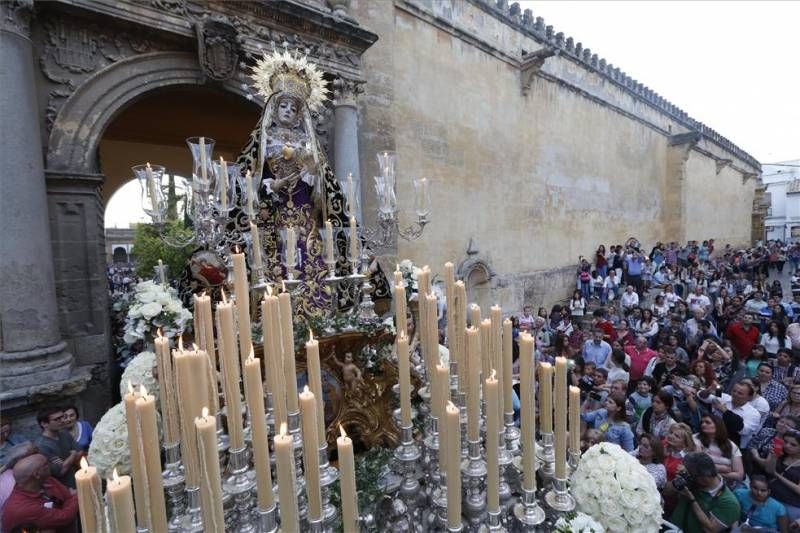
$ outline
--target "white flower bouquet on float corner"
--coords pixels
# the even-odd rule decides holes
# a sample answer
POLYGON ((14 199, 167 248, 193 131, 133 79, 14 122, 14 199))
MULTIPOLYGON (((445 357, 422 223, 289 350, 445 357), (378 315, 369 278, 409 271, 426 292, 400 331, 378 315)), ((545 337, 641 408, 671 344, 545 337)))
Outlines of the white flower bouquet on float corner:
POLYGON ((573 511, 562 517, 555 523, 554 533, 605 533, 604 527, 587 514, 573 511))
POLYGON ((646 533, 659 531, 662 512, 660 495, 657 490, 654 479, 636 459, 617 445, 605 442, 594 445, 582 456, 578 467, 571 478, 571 491, 576 501, 578 510, 589 515, 599 522, 607 531, 618 533, 646 533))
POLYGON ((191 325, 192 315, 182 304, 176 290, 156 283, 152 281, 146 281, 137 284, 129 307, 124 330, 124 341, 130 345, 140 340, 151 343, 158 329, 162 329, 162 334, 167 337, 178 337, 191 325))

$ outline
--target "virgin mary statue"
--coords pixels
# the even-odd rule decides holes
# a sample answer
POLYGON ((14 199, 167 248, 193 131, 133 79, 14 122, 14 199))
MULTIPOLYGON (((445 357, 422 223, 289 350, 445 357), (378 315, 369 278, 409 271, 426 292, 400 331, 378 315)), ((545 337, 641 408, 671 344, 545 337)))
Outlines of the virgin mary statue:
POLYGON ((256 222, 260 234, 267 277, 273 280, 286 279, 287 270, 281 259, 283 247, 279 231, 290 227, 295 230, 300 261, 298 277, 301 281, 299 298, 295 299, 298 314, 318 317, 327 306, 330 296, 323 281, 327 273, 319 230, 324 220, 330 220, 334 227, 344 227, 344 202, 339 185, 329 166, 315 134, 312 114, 322 108, 328 97, 328 91, 321 72, 304 57, 276 51, 258 61, 253 73, 254 86, 266 101, 263 113, 237 161, 247 170, 261 178, 259 211, 256 222))

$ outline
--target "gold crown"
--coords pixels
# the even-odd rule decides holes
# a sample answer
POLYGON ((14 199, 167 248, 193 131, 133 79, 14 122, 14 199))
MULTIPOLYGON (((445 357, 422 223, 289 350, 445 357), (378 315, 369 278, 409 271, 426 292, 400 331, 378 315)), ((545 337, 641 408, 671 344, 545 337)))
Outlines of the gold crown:
POLYGON ((314 111, 322 105, 327 99, 328 90, 322 74, 317 68, 315 64, 309 62, 305 56, 294 56, 287 51, 281 53, 276 51, 271 54, 266 55, 259 60, 253 70, 254 86, 265 99, 269 99, 274 93, 285 93, 294 97, 307 104, 310 110, 314 111))

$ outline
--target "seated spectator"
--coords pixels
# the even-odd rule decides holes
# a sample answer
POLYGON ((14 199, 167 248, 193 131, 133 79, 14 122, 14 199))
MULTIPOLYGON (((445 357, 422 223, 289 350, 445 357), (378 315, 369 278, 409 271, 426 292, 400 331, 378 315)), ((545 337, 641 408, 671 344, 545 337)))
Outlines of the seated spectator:
POLYGON ((800 436, 795 432, 784 434, 782 447, 774 447, 766 460, 756 460, 765 469, 769 483, 770 490, 773 497, 785 506, 790 521, 800 520, 800 436))
POLYGON ((665 489, 665 493, 679 495, 678 504, 671 516, 670 521, 686 532, 713 532, 727 530, 736 523, 740 515, 740 507, 736 497, 725 484, 718 472, 713 461, 706 453, 689 453, 684 460, 684 466, 692 482, 675 487, 675 481, 665 489))
MULTIPOLYGON (((670 428, 675 424, 675 420, 671 416, 674 400, 673 395, 666 391, 660 390, 653 398, 651 406, 644 411, 636 428, 637 435, 648 433, 652 434, 661 439, 666 437, 670 428)), ((691 429, 688 436, 691 437, 691 429)))
POLYGON ((606 319, 603 309, 596 309, 593 313, 593 317, 592 321, 593 329, 600 328, 603 332, 603 339, 609 344, 618 339, 617 331, 614 326, 614 325, 610 320, 606 319))
POLYGON ((663 293, 656 296, 655 300, 650 309, 653 315, 655 316, 659 323, 664 323, 668 319, 670 312, 670 305, 666 302, 663 293))
POLYGON ((648 345, 653 346, 656 337, 659 331, 659 326, 657 320, 655 319, 651 310, 646 308, 642 310, 642 317, 634 326, 638 334, 643 336, 647 339, 648 345))
POLYGON ((633 434, 629 425, 626 419, 625 404, 625 399, 616 395, 612 395, 607 398, 604 408, 582 414, 581 417, 589 425, 602 433, 604 441, 613 443, 618 445, 627 451, 633 451, 633 434))
POLYGON ((64 408, 65 420, 65 430, 69 432, 75 441, 78 450, 84 453, 88 453, 89 446, 92 440, 93 428, 86 420, 79 420, 78 408, 72 404, 64 408))
POLYGON ((576 289, 569 304, 570 313, 573 319, 573 320, 582 318, 584 316, 587 305, 588 294, 582 294, 582 291, 576 289))
POLYGON ((634 290, 634 285, 628 285, 625 290, 621 297, 621 305, 623 313, 626 316, 630 315, 635 308, 639 306, 639 296, 634 290))
POLYGON ((664 452, 660 440, 650 434, 644 434, 639 437, 639 445, 637 449, 632 452, 634 456, 638 457, 639 461, 651 475, 656 483, 656 486, 659 491, 663 488, 667 481, 666 476, 666 470, 663 464, 664 452))
POLYGON ((766 332, 761 336, 760 343, 771 357, 776 357, 778 349, 791 347, 791 340, 787 338, 784 324, 772 319, 768 324, 766 332))
POLYGON ((617 340, 621 346, 625 349, 629 346, 633 345, 635 341, 634 331, 630 328, 629 323, 627 319, 621 319, 618 325, 615 329, 617 340))
POLYGON ((725 480, 729 487, 735 488, 744 480, 745 474, 741 451, 737 445, 728 439, 727 431, 721 418, 707 414, 700 419, 700 432, 693 436, 696 450, 706 453, 713 459, 719 473, 725 480))
POLYGON ((761 363, 758 367, 757 378, 754 384, 756 389, 756 393, 762 397, 768 402, 770 411, 773 411, 788 398, 788 391, 784 385, 773 379, 773 367, 767 363, 761 363))
POLYGON ((749 378, 753 378, 757 375, 758 367, 761 363, 767 362, 767 353, 763 345, 757 344, 752 347, 751 351, 747 356, 744 363, 745 373, 745 377, 749 378))
POLYGON ((788 399, 779 405, 772 414, 772 419, 774 420, 782 416, 791 416, 800 418, 800 384, 792 386, 789 391, 788 399))
POLYGON ((48 459, 51 470, 51 474, 63 484, 71 488, 76 488, 73 473, 76 468, 81 454, 76 448, 75 442, 70 433, 64 430, 64 423, 65 417, 63 409, 54 407, 42 410, 37 414, 37 419, 42 430, 41 436, 36 440, 35 444, 39 451, 48 459))
POLYGON ((683 460, 687 453, 694 451, 694 442, 692 436, 691 428, 685 424, 681 423, 673 423, 663 440, 664 454, 664 465, 666 470, 668 482, 673 480, 683 462, 683 460))
POLYGON ((652 382, 651 378, 642 378, 637 382, 636 389, 628 398, 628 410, 632 415, 632 422, 637 425, 643 414, 652 404, 653 397, 652 390, 652 382))
POLYGON ((678 336, 672 333, 666 336, 667 342, 666 346, 673 348, 676 354, 678 362, 684 365, 688 366, 690 362, 689 357, 687 352, 684 348, 680 346, 678 336))
POLYGON ((530 332, 533 327, 533 321, 532 308, 529 304, 523 307, 523 312, 519 319, 519 323, 520 331, 530 332))
POLYGON ((74 532, 78 508, 77 496, 50 474, 50 464, 45 456, 37 453, 18 461, 13 470, 16 483, 3 511, 2 519, 4 530, 9 532, 24 528, 53 531, 57 533, 74 532))
POLYGON ((12 424, 11 419, 5 416, 0 416, 0 468, 6 464, 6 458, 7 454, 13 447, 26 441, 21 435, 15 435, 12 431, 12 424))
POLYGON ((750 478, 750 488, 740 488, 734 491, 740 506, 741 513, 740 520, 742 526, 749 526, 774 531, 788 532, 789 522, 785 506, 770 496, 770 489, 766 477, 762 475, 755 475, 750 478))

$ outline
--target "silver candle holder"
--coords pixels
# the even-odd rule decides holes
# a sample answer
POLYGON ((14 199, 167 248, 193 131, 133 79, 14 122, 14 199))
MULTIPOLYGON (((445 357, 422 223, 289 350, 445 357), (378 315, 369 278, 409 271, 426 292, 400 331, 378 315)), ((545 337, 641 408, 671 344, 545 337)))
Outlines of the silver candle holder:
POLYGON ((477 529, 482 521, 487 505, 484 485, 488 470, 487 465, 481 454, 481 441, 469 441, 468 448, 468 458, 462 462, 461 471, 466 491, 466 499, 464 507, 464 512, 472 529, 477 529))
POLYGON ((222 417, 223 419, 223 412, 227 413, 226 407, 224 407, 215 414, 216 427, 217 448, 219 459, 219 464, 221 473, 225 471, 227 457, 230 445, 230 441, 229 437, 225 432, 222 417))
POLYGON ((227 470, 222 485, 223 493, 228 495, 233 499, 232 526, 240 533, 255 533, 257 529, 257 522, 253 510, 254 506, 253 491, 256 485, 255 471, 250 468, 248 448, 244 447, 236 450, 230 450, 227 470))
POLYGON ((546 493, 545 498, 546 503, 553 509, 560 512, 569 512, 575 509, 576 503, 574 498, 569 493, 567 482, 567 479, 561 478, 554 478, 551 489, 546 493))
POLYGON ((187 507, 186 512, 182 519, 180 530, 183 533, 202 533, 204 530, 201 506, 200 487, 189 487, 186 489, 187 507))
POLYGON ((573 473, 578 467, 580 462, 581 452, 570 449, 568 452, 568 466, 573 473))
POLYGON ((303 471, 303 446, 300 419, 300 410, 287 414, 287 424, 290 436, 293 438, 293 449, 295 464, 295 470, 298 474, 299 477, 303 471))
POLYGON ((182 522, 182 518, 185 513, 186 509, 185 476, 181 462, 180 449, 180 443, 164 444, 165 464, 165 468, 162 474, 162 483, 167 496, 167 504, 171 518, 168 528, 171 533, 179 530, 182 522))
POLYGON ((542 462, 542 467, 540 471, 541 476, 546 479, 550 479, 554 477, 555 469, 554 436, 552 432, 550 432, 541 434, 541 443, 536 447, 537 456, 542 462))
POLYGON ((257 529, 258 533, 277 533, 278 528, 277 521, 277 507, 274 503, 269 509, 258 509, 256 510, 258 528, 257 529))
POLYGON ((423 440, 423 463, 426 474, 426 493, 431 499, 435 490, 439 485, 441 472, 439 467, 438 452, 440 444, 438 428, 438 417, 429 416, 429 428, 423 440))
POLYGON ((479 528, 479 533, 507 533, 507 530, 503 523, 503 514, 502 510, 497 512, 487 512, 487 522, 479 528))
POLYGON ((505 430, 501 430, 499 435, 498 444, 498 456, 499 478, 498 490, 501 506, 507 507, 512 495, 512 489, 506 478, 506 473, 510 468, 513 462, 513 456, 510 451, 506 448, 503 438, 505 434, 505 430))
POLYGON ((504 412, 504 437, 506 449, 513 455, 519 455, 521 452, 520 442, 521 434, 520 430, 514 422, 514 411, 504 412))
POLYGON ((402 479, 399 491, 400 497, 407 507, 410 514, 417 519, 420 515, 421 497, 425 497, 420 490, 420 484, 417 478, 417 473, 420 460, 422 456, 418 445, 413 438, 413 426, 403 426, 398 422, 400 429, 400 443, 393 453, 396 463, 397 473, 402 479))
POLYGON ((320 480, 322 510, 323 516, 323 521, 326 527, 333 530, 338 520, 338 510, 330 501, 330 493, 332 485, 339 479, 339 470, 329 464, 327 442, 319 449, 319 458, 320 480))
POLYGON ((431 499, 434 515, 435 513, 434 523, 437 527, 443 529, 447 527, 448 521, 448 500, 447 479, 447 475, 445 471, 442 471, 439 476, 439 484, 433 491, 431 499))
POLYGON ((536 491, 522 488, 522 500, 513 507, 513 514, 517 521, 518 529, 523 532, 529 533, 533 533, 538 525, 544 522, 546 516, 544 510, 538 503, 536 496, 536 491))

